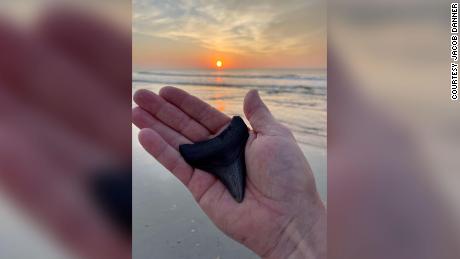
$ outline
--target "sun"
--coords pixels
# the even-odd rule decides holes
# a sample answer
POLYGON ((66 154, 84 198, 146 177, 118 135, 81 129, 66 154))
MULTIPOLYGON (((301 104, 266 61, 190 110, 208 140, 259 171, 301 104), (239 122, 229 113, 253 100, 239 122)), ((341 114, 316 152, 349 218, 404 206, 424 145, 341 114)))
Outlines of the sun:
POLYGON ((221 68, 223 65, 223 64, 222 60, 217 60, 216 62, 216 66, 217 68, 221 68))

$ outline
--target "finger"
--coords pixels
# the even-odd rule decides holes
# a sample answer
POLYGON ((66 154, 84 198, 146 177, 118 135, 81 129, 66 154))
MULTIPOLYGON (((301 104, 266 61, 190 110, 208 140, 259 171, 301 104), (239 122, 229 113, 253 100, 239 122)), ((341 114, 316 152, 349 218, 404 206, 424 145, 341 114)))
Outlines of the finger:
POLYGON ((152 129, 158 133, 170 146, 177 150, 179 149, 179 145, 184 144, 193 143, 185 137, 158 120, 151 115, 151 114, 139 107, 135 107, 132 112, 132 118, 133 122, 139 129, 148 128, 152 129))
POLYGON ((193 174, 186 186, 192 194, 197 202, 200 204, 202 199, 204 195, 208 193, 212 186, 216 185, 217 182, 219 182, 216 177, 209 173, 198 169, 195 169, 193 174))
POLYGON ((161 138, 160 134, 149 128, 143 128, 139 134, 139 140, 142 146, 158 161, 179 179, 189 190, 199 204, 203 196, 207 193, 210 188, 216 184, 217 179, 211 174, 197 169, 195 170, 186 163, 180 155, 179 152, 167 144, 166 141, 161 138))
POLYGON ((160 89, 159 95, 169 102, 176 106, 209 130, 209 131, 213 133, 217 133, 220 129, 230 121, 230 118, 226 115, 198 98, 180 89, 171 86, 167 86, 160 89))
POLYGON ((129 36, 95 15, 67 8, 60 8, 52 10, 43 17, 38 24, 38 32, 44 39, 55 47, 66 53, 89 70, 106 82, 111 91, 120 95, 125 98, 130 95, 131 88, 129 86, 131 82, 131 41, 129 36))
POLYGON ((134 100, 139 106, 170 127, 187 138, 194 142, 207 139, 212 134, 203 126, 190 117, 177 107, 166 101, 161 97, 150 91, 142 89, 134 93, 134 100))
MULTIPOLYGON (((3 125, 7 125, 17 134, 19 138, 35 145, 40 148, 40 153, 56 163, 77 169, 74 171, 65 171, 57 173, 60 175, 71 176, 66 173, 73 173, 78 171, 77 175, 71 175, 79 179, 84 179, 95 172, 94 168, 98 168, 102 165, 113 163, 112 158, 105 153, 96 148, 92 142, 78 134, 68 130, 47 115, 27 106, 22 102, 18 101, 15 97, 1 90, 0 91, 0 119, 3 125)), ((0 90, 4 85, 0 84, 0 90)))
POLYGON ((144 149, 151 154, 154 158, 174 175, 183 183, 187 185, 192 176, 193 172, 193 168, 188 165, 184 160, 178 151, 168 144, 158 133, 153 130, 149 128, 143 128, 139 133, 139 140, 144 149))
POLYGON ((118 156, 126 159, 131 157, 131 141, 129 137, 131 129, 126 124, 130 119, 129 103, 110 98, 109 90, 101 87, 101 83, 88 72, 74 64, 73 60, 50 48, 30 35, 24 33, 12 26, 0 22, 0 57, 9 57, 0 59, 0 79, 3 79, 9 88, 10 93, 32 106, 50 114, 66 127, 88 138, 104 148, 113 152, 118 156))
POLYGON ((246 95, 244 101, 244 112, 246 117, 250 123, 254 131, 263 133, 267 133, 270 129, 270 127, 274 125, 276 121, 267 107, 263 102, 258 93, 257 90, 250 90, 246 95))

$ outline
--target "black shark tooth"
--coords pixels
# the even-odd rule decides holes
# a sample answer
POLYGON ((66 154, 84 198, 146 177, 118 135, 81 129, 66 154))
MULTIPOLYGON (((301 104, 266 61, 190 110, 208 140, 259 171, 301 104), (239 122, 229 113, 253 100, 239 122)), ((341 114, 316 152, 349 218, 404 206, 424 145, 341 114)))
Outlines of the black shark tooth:
POLYGON ((111 219, 122 233, 127 236, 131 236, 132 228, 132 180, 131 165, 119 168, 109 168, 99 169, 93 178, 90 183, 90 193, 93 200, 103 213, 111 219))
POLYGON ((245 157, 245 148, 247 140, 249 136, 248 129, 242 118, 238 116, 234 116, 231 121, 228 127, 222 131, 219 135, 211 139, 190 144, 184 144, 179 146, 179 150, 185 161, 195 168, 201 169, 214 175, 224 184, 230 193, 237 202, 242 202, 244 197, 246 172, 245 157))

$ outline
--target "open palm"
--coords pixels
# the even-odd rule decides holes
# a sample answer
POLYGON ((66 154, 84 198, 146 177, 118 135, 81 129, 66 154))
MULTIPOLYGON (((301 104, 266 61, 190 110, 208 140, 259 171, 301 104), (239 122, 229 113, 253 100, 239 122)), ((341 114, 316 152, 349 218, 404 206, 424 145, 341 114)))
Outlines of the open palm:
POLYGON ((209 218, 225 233, 263 257, 279 258, 298 253, 298 249, 308 250, 302 244, 317 223, 323 219, 325 214, 324 208, 316 191, 314 179, 308 164, 289 129, 277 122, 262 101, 256 91, 250 91, 246 96, 244 103, 244 112, 252 127, 246 147, 247 184, 245 197, 242 203, 237 203, 219 180, 211 174, 191 167, 184 160, 178 151, 179 145, 208 139, 219 133, 229 123, 230 118, 199 99, 179 89, 172 87, 163 87, 158 95, 146 90, 140 90, 135 93, 134 100, 139 106, 133 109, 133 123, 140 128, 139 139, 144 148, 179 179, 185 184, 209 218))

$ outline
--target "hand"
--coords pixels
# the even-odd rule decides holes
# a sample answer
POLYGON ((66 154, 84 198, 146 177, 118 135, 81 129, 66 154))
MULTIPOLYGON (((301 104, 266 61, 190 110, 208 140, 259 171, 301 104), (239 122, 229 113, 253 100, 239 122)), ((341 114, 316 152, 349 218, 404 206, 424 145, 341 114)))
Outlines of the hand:
POLYGON ((210 138, 226 127, 230 118, 197 98, 179 89, 171 87, 163 87, 158 95, 146 90, 140 90, 135 93, 134 100, 139 106, 133 109, 133 123, 140 128, 139 141, 145 149, 180 180, 191 192, 200 206, 208 216, 224 233, 248 247, 263 258, 326 258, 326 210, 316 190, 314 178, 308 163, 289 129, 277 122, 260 98, 257 91, 249 91, 244 100, 244 112, 252 127, 246 146, 245 156, 247 169, 247 180, 245 197, 242 203, 236 203, 222 183, 209 173, 190 167, 183 159, 178 151, 179 145, 198 141, 210 138))
POLYGON ((59 241, 64 243, 79 255, 89 258, 131 258, 131 240, 117 231, 94 203, 88 191, 88 184, 101 167, 119 166, 118 161, 130 164, 131 152, 131 127, 125 123, 130 120, 130 101, 126 97, 130 95, 130 42, 129 34, 125 36, 97 19, 78 12, 59 9, 37 22, 37 27, 24 30, 7 21, 0 21, 0 58, 0 70, 0 188, 38 223, 57 236, 59 241), (117 41, 116 47, 110 44, 117 41), (106 116, 113 113, 117 116, 106 116))

